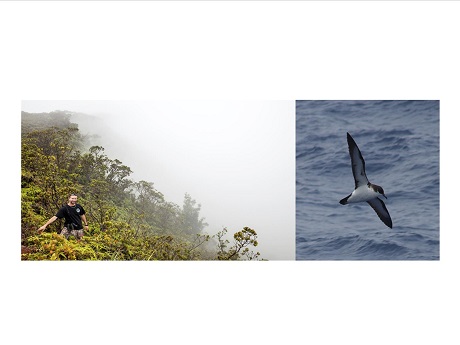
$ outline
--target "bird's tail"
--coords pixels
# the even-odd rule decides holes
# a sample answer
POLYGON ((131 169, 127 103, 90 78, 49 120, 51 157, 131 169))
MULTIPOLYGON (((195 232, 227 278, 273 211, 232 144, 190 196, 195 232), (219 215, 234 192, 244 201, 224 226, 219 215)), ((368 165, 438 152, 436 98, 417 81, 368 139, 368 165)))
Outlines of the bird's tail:
POLYGON ((348 199, 351 195, 351 194, 339 201, 340 204, 345 205, 349 202, 347 201, 348 199))

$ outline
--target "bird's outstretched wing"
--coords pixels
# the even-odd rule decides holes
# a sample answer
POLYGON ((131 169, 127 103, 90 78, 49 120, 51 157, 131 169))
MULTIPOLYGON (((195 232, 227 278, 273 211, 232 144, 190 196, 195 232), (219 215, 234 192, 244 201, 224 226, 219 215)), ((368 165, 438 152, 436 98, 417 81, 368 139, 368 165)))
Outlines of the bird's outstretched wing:
POLYGON ((390 228, 392 228, 392 220, 384 202, 380 199, 376 198, 368 201, 367 202, 374 210, 377 214, 381 221, 390 228))
POLYGON ((367 185, 369 182, 365 172, 365 162, 361 153, 356 143, 349 133, 347 131, 347 139, 351 161, 352 169, 353 174, 355 182, 355 189, 363 185, 367 185))

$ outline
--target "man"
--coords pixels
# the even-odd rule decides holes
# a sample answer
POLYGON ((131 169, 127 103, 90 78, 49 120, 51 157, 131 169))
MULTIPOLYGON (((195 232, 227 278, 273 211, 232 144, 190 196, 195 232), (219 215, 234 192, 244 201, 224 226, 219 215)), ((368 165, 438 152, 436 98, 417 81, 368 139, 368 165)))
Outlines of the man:
POLYGON ((47 228, 46 227, 55 221, 55 220, 65 218, 65 223, 64 227, 61 232, 61 235, 65 236, 67 240, 71 234, 76 238, 80 240, 83 236, 83 225, 87 231, 88 230, 88 226, 85 214, 85 211, 81 205, 77 204, 78 195, 72 194, 68 198, 68 203, 59 209, 55 216, 51 217, 43 226, 38 229, 39 234, 40 233, 47 228))

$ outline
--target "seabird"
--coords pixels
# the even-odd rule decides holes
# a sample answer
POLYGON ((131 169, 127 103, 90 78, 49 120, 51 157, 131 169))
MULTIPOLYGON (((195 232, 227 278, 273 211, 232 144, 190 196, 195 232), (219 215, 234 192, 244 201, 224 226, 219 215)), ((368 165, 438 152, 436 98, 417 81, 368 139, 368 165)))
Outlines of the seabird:
POLYGON ((350 203, 364 202, 365 201, 371 206, 383 223, 392 229, 392 221, 389 213, 383 201, 378 197, 381 195, 387 198, 382 187, 369 182, 365 172, 365 162, 361 153, 356 143, 349 133, 347 131, 347 139, 351 161, 353 174, 355 182, 355 190, 349 195, 341 200, 340 199, 340 204, 344 205, 350 203))

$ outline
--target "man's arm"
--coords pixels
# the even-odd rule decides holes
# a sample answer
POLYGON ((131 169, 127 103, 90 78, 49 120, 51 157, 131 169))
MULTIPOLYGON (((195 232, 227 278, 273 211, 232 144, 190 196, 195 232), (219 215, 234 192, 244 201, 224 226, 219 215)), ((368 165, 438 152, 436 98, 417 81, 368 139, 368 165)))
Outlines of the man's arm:
POLYGON ((40 233, 43 232, 46 228, 49 225, 54 222, 54 221, 58 219, 56 216, 54 216, 50 218, 45 224, 46 225, 44 225, 37 230, 39 234, 40 233))
POLYGON ((89 230, 87 229, 88 227, 87 222, 85 214, 84 214, 80 216, 82 221, 82 223, 85 228, 85 230, 89 230))

